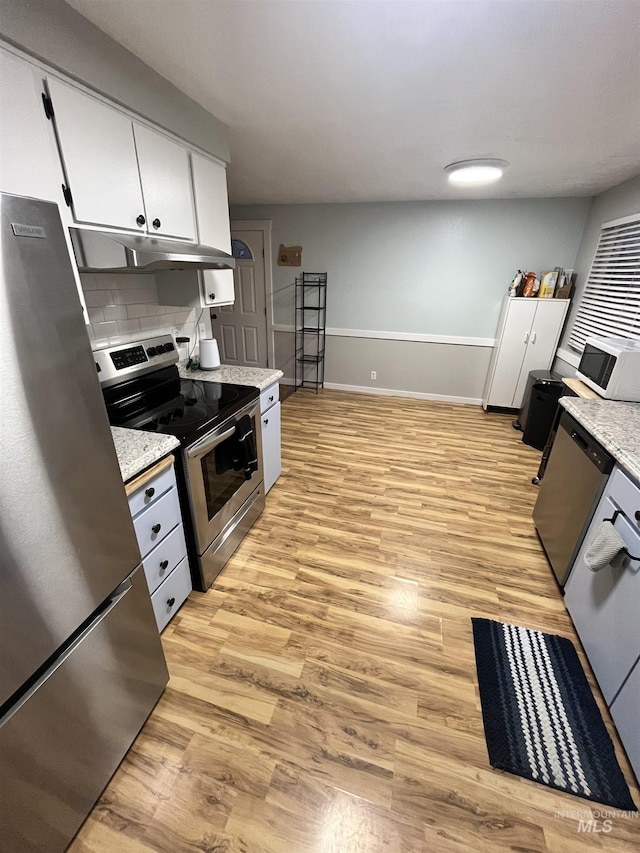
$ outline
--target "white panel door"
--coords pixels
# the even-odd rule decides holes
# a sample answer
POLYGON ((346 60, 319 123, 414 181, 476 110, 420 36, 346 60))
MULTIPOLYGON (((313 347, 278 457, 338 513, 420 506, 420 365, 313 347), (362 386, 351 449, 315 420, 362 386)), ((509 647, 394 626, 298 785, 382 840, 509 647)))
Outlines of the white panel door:
POLYGON ((488 401, 488 405, 500 407, 512 407, 522 367, 537 306, 537 300, 531 299, 510 302, 503 335, 497 344, 499 351, 497 358, 488 401))
POLYGON ((195 240, 196 236, 188 150, 161 134, 134 122, 134 136, 143 195, 147 217, 146 229, 151 233, 195 240))
POLYGON ((57 133, 67 179, 73 196, 73 211, 76 221, 136 230, 144 230, 144 221, 141 226, 136 219, 145 216, 132 124, 128 117, 93 98, 55 79, 48 79, 48 85, 53 103, 57 133))
POLYGON ((261 415, 262 430, 263 469, 265 494, 269 491, 281 473, 281 428, 280 415, 281 403, 277 402, 261 415))
POLYGON ((514 396, 513 407, 519 408, 522 404, 529 372, 533 370, 548 370, 551 366, 555 353, 566 310, 567 302, 560 300, 536 300, 536 310, 524 360, 514 396))
POLYGON ((267 366, 266 305, 264 258, 264 237, 262 231, 243 231, 234 229, 233 237, 242 240, 251 251, 251 259, 237 259, 234 274, 235 301, 233 305, 211 312, 211 322, 213 335, 219 341, 221 360, 223 364, 263 367, 267 366))
POLYGON ((0 50, 0 191, 8 193, 59 202, 63 201, 61 188, 62 173, 56 149, 54 132, 44 114, 42 99, 44 88, 36 68, 0 50))

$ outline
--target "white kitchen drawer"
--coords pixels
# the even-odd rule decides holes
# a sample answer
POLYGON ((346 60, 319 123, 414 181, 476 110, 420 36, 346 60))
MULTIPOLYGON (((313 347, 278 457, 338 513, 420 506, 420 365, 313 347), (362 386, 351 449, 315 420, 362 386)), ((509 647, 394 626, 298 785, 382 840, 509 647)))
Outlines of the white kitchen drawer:
POLYGON ((144 570, 150 593, 154 592, 186 555, 186 547, 182 523, 175 528, 143 559, 144 570))
POLYGON ((151 596, 152 604, 159 632, 161 632, 187 598, 192 588, 191 577, 188 562, 186 557, 160 585, 151 596))
POLYGON ((613 472, 609 480, 607 487, 607 494, 624 514, 630 525, 640 531, 640 487, 633 482, 623 471, 616 467, 613 472))
POLYGON ((264 413, 279 400, 279 383, 275 382, 260 393, 260 407, 261 413, 264 413))
POLYGON ((128 499, 131 516, 134 517, 144 509, 150 506, 171 488, 176 486, 175 474, 173 465, 170 465, 150 479, 129 495, 128 499))
POLYGON ((177 489, 173 488, 134 518, 134 527, 143 560, 154 547, 166 537, 168 533, 176 527, 181 521, 181 517, 177 489))

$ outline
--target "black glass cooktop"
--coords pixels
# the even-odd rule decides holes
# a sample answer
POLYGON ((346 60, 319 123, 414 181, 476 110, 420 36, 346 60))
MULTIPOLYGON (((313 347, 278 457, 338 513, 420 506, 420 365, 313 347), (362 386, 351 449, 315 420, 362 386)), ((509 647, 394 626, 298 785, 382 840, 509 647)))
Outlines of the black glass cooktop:
POLYGON ((110 421, 114 425, 176 436, 184 446, 201 437, 260 395, 255 387, 180 378, 175 368, 170 367, 105 390, 104 394, 110 421))

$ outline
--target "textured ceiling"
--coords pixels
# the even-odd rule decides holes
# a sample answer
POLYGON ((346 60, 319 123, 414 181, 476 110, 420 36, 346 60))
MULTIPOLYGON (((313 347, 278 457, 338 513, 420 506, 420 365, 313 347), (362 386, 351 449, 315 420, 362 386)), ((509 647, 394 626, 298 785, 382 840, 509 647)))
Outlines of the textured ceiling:
POLYGON ((67 0, 77 10, 231 127, 232 162, 229 172, 230 197, 233 203, 290 203, 591 195, 640 173, 640 0, 389 0, 296 0, 67 0), (504 179, 493 187, 472 190, 449 187, 442 169, 448 162, 475 157, 499 157, 512 163, 504 179))

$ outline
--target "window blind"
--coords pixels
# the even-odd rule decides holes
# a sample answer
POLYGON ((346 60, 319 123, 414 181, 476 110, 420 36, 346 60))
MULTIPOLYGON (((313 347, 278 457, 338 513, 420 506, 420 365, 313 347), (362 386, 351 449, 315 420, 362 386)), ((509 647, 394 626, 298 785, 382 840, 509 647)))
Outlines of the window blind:
POLYGON ((640 338, 640 213, 603 224, 595 255, 570 333, 567 345, 581 353, 584 349, 586 338, 594 335, 605 337, 640 338))

